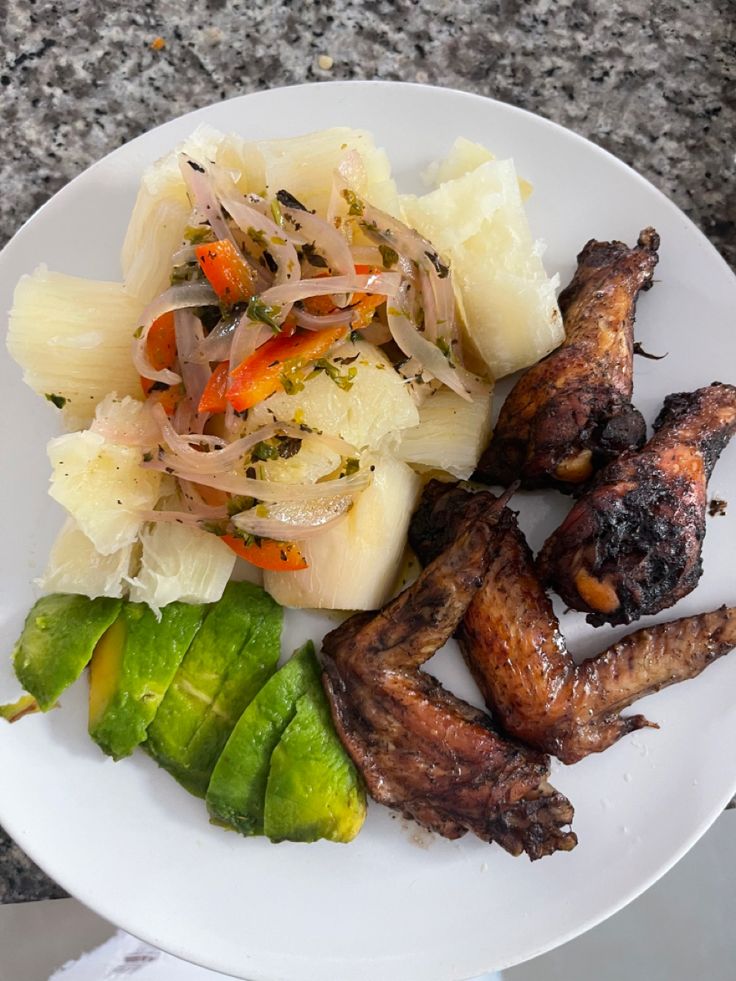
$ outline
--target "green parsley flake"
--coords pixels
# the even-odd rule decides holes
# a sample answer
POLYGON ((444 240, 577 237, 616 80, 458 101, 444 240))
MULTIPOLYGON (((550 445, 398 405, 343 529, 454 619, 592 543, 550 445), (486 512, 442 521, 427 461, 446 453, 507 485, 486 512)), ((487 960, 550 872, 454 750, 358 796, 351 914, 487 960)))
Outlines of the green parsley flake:
POLYGON ((365 210, 364 205, 353 191, 347 188, 342 191, 342 195, 344 199, 348 204, 348 214, 351 216, 362 216, 365 210))
POLYGON ((398 263, 399 257, 397 251, 385 244, 381 244, 378 248, 382 257, 383 263, 386 268, 390 269, 398 263))
POLYGON ((281 326, 275 318, 279 315, 281 309, 279 306, 266 304, 256 295, 249 300, 246 312, 247 316, 252 320, 261 322, 269 326, 276 333, 281 333, 281 326))

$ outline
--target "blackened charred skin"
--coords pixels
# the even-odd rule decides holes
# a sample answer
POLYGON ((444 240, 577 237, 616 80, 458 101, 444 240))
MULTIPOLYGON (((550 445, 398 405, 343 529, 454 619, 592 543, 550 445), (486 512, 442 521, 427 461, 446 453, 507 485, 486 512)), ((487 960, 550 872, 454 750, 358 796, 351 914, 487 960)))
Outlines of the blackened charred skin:
POLYGON ((498 505, 479 499, 472 503, 457 536, 416 581, 378 614, 359 613, 326 636, 323 644, 324 682, 337 732, 363 777, 373 798, 447 838, 456 838, 471 830, 483 840, 495 841, 515 856, 524 852, 532 859, 574 847, 577 837, 564 827, 572 821, 573 810, 568 800, 547 784, 549 761, 545 754, 499 736, 486 714, 455 697, 419 668, 453 633, 483 581, 490 559, 498 505))
POLYGON ((641 232, 637 246, 631 249, 621 242, 588 242, 578 257, 576 276, 558 298, 567 333, 562 346, 523 374, 503 405, 491 442, 480 460, 474 479, 504 486, 519 477, 524 487, 552 486, 564 491, 577 491, 599 468, 622 452, 643 446, 647 432, 642 416, 631 404, 633 385, 633 334, 636 299, 640 291, 651 287, 660 239, 651 227, 641 232))
POLYGON ((626 453, 602 470, 589 490, 578 500, 559 529, 546 542, 536 563, 542 580, 556 590, 570 608, 585 612, 592 625, 629 623, 641 617, 668 608, 696 587, 702 573, 702 547, 705 531, 707 481, 722 450, 736 430, 736 387, 716 383, 696 391, 669 396, 656 422, 654 436, 639 453, 626 453))
MULTIPOLYGON (((726 608, 633 632, 600 654, 577 665, 566 647, 550 602, 536 574, 531 552, 512 512, 504 510, 496 526, 493 556, 483 585, 471 603, 458 630, 457 640, 496 723, 509 735, 540 750, 553 754, 566 763, 573 763, 592 753, 603 751, 626 734, 652 724, 641 714, 622 716, 621 712, 637 699, 676 682, 694 677, 716 658, 724 655, 736 645, 736 608, 726 608)), ((428 486, 410 527, 410 540, 421 561, 429 561, 443 549, 475 504, 474 497, 485 497, 487 508, 494 506, 490 492, 473 495, 461 488, 432 482, 428 486)))

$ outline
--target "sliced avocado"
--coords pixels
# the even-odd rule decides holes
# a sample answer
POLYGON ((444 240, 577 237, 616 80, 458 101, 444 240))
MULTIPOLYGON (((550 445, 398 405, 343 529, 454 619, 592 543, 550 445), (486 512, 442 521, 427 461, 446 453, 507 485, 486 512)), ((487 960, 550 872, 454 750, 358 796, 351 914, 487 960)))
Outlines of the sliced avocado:
POLYGON ((90 665, 89 732, 104 752, 116 759, 129 755, 146 737, 146 732, 184 656, 201 624, 205 606, 174 602, 162 608, 160 621, 145 603, 125 603, 116 621, 109 627, 96 646, 90 665))
POLYGON ((271 677, 248 706, 235 727, 213 771, 206 797, 209 812, 214 821, 228 825, 246 835, 262 834, 265 798, 271 756, 285 729, 294 716, 299 698, 308 691, 320 692, 319 669, 311 640, 297 651, 289 661, 271 677))
POLYGON ((279 658, 282 609, 264 590, 250 583, 233 581, 226 586, 221 600, 211 607, 183 660, 149 728, 145 747, 161 766, 165 768, 191 793, 204 798, 215 764, 236 723, 249 703, 274 671, 279 658))
POLYGON ((35 697, 42 711, 46 711, 54 705, 62 692, 78 678, 90 660, 96 643, 117 617, 121 607, 121 600, 102 597, 94 599, 72 594, 52 594, 38 600, 27 616, 22 633, 13 651, 13 660, 16 676, 25 690, 35 697))
POLYGON ((321 689, 316 692, 308 692, 298 700, 296 713, 272 754, 265 801, 264 832, 274 842, 286 840, 308 842, 324 838, 339 842, 351 842, 362 826, 366 813, 365 793, 358 772, 343 747, 334 729, 325 695, 321 689))

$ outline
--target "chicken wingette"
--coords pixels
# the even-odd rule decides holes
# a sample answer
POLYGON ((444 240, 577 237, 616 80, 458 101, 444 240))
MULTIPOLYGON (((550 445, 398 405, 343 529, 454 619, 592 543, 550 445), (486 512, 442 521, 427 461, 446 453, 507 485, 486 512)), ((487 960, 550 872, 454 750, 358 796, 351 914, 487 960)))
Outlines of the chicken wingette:
MULTIPOLYGON (((470 604, 457 634, 461 649, 497 725, 509 735, 540 750, 553 754, 566 763, 574 763, 590 753, 603 751, 627 733, 652 724, 641 714, 622 716, 621 712, 640 697, 699 674, 707 665, 736 646, 736 608, 724 608, 633 632, 595 657, 576 665, 565 643, 549 599, 536 574, 532 554, 512 512, 505 509, 494 529, 493 555, 482 586, 470 604)), ((494 497, 486 491, 474 495, 464 489, 432 481, 412 522, 410 538, 421 559, 427 562, 441 551, 470 514, 478 512, 478 498, 484 499, 486 510, 495 507, 494 497)))

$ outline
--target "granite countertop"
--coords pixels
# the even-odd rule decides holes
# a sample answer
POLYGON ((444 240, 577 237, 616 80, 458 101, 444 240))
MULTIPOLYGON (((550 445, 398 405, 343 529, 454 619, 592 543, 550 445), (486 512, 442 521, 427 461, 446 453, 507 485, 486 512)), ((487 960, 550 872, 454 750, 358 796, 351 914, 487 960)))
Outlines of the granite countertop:
MULTIPOLYGON (((54 192, 104 154, 144 131, 189 110, 260 88, 328 79, 380 78, 444 85, 491 96, 546 116, 594 140, 634 167, 667 194, 694 220, 731 264, 736 267, 736 146, 736 8, 731 0, 664 0, 652 5, 633 0, 496 0, 482 4, 468 0, 377 0, 291 3, 268 0, 205 0, 187 7, 173 0, 133 0, 118 6, 76 0, 0 2, 0 109, 4 125, 0 209, 0 246, 54 192)), ((0 832, 0 903, 64 895, 0 832)))

